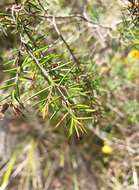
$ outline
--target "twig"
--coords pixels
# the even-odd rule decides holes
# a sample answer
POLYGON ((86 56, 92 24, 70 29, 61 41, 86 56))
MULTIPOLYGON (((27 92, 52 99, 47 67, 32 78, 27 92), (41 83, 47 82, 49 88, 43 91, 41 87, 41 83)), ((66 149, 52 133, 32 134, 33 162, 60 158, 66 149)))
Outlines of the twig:
POLYGON ((123 119, 124 117, 125 119, 125 116, 118 108, 114 107, 109 103, 107 103, 107 107, 112 111, 116 113, 119 117, 123 119))
POLYGON ((112 27, 97 23, 93 21, 92 20, 85 17, 83 15, 77 14, 74 15, 73 13, 73 15, 61 16, 45 15, 38 15, 40 14, 36 15, 32 14, 30 15, 35 16, 42 18, 49 19, 53 19, 54 16, 56 20, 60 20, 71 19, 81 19, 81 20, 90 24, 94 26, 92 27, 100 27, 106 29, 112 30, 112 27))
POLYGON ((53 23, 55 30, 56 31, 58 35, 61 39, 67 48, 72 58, 73 62, 77 64, 78 66, 79 63, 77 59, 69 45, 66 41, 61 33, 58 28, 56 24, 55 17, 54 15, 53 17, 53 23))
POLYGON ((32 51, 25 42, 24 43, 22 39, 22 42, 27 52, 35 63, 36 63, 37 66, 40 70, 44 77, 47 81, 48 83, 52 83, 53 80, 51 78, 46 70, 42 67, 41 66, 37 58, 33 55, 32 51))

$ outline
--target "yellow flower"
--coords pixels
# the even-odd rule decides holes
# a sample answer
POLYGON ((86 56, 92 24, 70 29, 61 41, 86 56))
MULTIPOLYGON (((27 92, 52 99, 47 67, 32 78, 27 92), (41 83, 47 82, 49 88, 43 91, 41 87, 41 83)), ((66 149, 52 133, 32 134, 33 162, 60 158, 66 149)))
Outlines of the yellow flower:
POLYGON ((107 145, 104 145, 102 148, 102 152, 105 154, 112 154, 113 150, 111 146, 107 145))
POLYGON ((139 50, 134 50, 136 49, 132 50, 131 50, 129 54, 129 56, 135 59, 139 59, 139 50))

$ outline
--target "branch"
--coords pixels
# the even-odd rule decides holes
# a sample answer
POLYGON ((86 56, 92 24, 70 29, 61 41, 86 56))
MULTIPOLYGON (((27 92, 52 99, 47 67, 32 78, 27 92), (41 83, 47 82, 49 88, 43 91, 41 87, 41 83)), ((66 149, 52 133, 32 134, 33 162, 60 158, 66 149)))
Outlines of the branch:
POLYGON ((97 23, 88 18, 84 16, 79 14, 63 16, 56 16, 45 14, 47 15, 39 15, 41 14, 34 15, 36 14, 31 14, 29 15, 34 16, 47 19, 53 19, 54 16, 56 20, 60 20, 71 19, 79 19, 92 25, 92 26, 97 28, 98 27, 104 28, 105 29, 112 30, 112 27, 97 23))
POLYGON ((53 15, 53 23, 55 30, 56 31, 58 35, 61 39, 67 48, 72 58, 73 62, 77 64, 78 66, 79 63, 77 59, 72 50, 68 44, 59 30, 56 24, 55 18, 53 15))
POLYGON ((22 42, 27 52, 35 63, 36 63, 37 66, 40 70, 42 74, 47 81, 49 83, 53 83, 53 80, 52 79, 49 75, 47 71, 42 67, 41 66, 37 58, 33 55, 32 51, 25 42, 24 43, 22 39, 22 42))

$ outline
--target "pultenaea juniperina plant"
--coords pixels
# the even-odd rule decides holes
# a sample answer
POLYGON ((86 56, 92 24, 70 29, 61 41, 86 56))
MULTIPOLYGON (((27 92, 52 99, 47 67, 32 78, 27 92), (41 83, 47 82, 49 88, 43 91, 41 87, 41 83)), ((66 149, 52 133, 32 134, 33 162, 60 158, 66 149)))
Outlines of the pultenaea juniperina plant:
POLYGON ((71 136, 74 132, 79 136, 87 131, 86 125, 88 119, 90 124, 90 122, 96 122, 98 112, 99 104, 97 97, 98 91, 98 79, 94 71, 94 67, 90 67, 90 63, 83 63, 74 53, 72 49, 58 29, 57 18, 49 14, 49 10, 47 2, 42 2, 35 0, 33 1, 24 1, 21 3, 18 1, 14 4, 3 11, 0 16, 0 26, 2 38, 9 38, 9 44, 10 52, 7 56, 7 52, 2 54, 4 79, 0 88, 3 95, 1 97, 1 102, 4 105, 8 103, 10 108, 11 106, 17 114, 22 113, 24 109, 31 106, 34 109, 41 113, 43 118, 49 120, 56 128, 61 125, 64 125, 71 136), (63 53, 58 50, 58 43, 63 43, 63 53), (67 51, 70 54, 68 59, 67 51), (11 34, 14 36, 10 39, 11 34))

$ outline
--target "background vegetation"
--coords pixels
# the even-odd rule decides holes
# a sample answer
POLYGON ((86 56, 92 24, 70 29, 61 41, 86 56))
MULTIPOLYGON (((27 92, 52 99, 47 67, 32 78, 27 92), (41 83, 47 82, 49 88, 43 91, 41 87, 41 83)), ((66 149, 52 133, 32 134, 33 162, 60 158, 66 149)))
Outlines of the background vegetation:
POLYGON ((125 189, 134 190, 138 190, 139 186, 138 181, 138 172, 139 162, 138 149, 139 101, 139 92, 138 88, 139 82, 138 75, 139 53, 138 4, 131 2, 127 5, 125 1, 101 1, 83 0, 79 1, 53 0, 26 0, 8 1, 0 1, 0 120, 0 190, 66 190, 121 190, 125 189))

